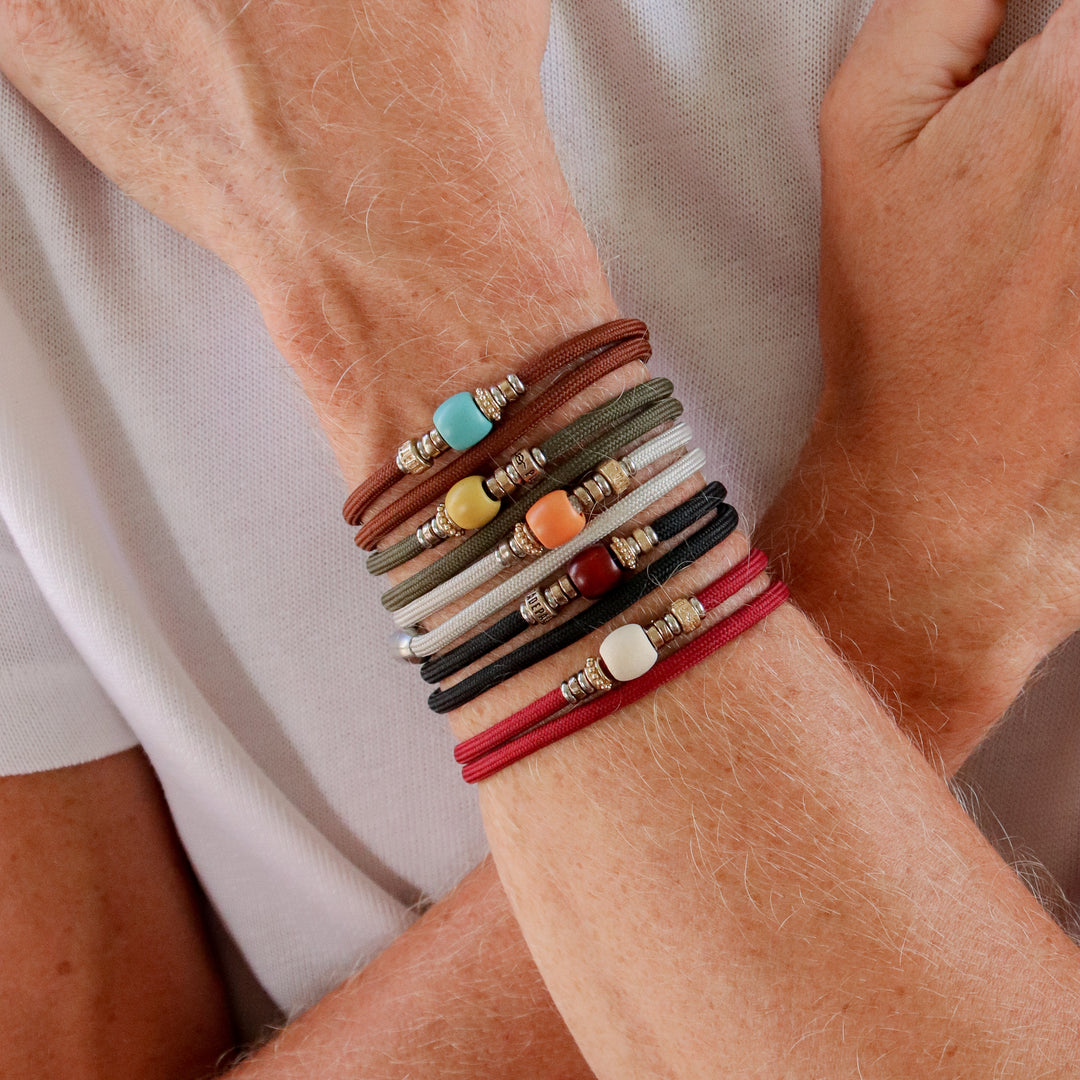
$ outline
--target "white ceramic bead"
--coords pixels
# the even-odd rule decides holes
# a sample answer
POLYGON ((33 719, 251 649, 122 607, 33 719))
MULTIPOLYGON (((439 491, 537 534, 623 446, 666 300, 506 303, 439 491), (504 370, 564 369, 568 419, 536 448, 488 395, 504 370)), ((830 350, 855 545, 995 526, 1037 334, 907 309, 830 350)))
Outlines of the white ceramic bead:
POLYGON ((657 661, 658 654, 642 626, 635 624, 626 624, 610 633, 599 647, 599 654, 611 676, 621 682, 630 681, 648 672, 657 661))

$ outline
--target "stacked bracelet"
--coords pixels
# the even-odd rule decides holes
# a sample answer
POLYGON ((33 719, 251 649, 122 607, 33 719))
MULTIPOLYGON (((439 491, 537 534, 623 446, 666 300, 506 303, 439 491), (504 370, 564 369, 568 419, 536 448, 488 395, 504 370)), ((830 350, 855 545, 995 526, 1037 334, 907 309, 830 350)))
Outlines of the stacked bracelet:
POLYGON ((430 468, 433 459, 447 449, 464 450, 472 447, 489 433, 493 425, 501 419, 501 409, 524 394, 527 386, 595 351, 632 337, 647 338, 647 327, 635 320, 615 320, 577 336, 538 357, 524 366, 519 374, 510 373, 494 387, 455 394, 434 410, 432 430, 420 438, 407 440, 399 449, 393 460, 384 464, 351 494, 342 511, 349 524, 358 524, 365 509, 404 475, 423 472, 430 468))
POLYGON ((694 450, 649 480, 595 520, 584 531, 562 548, 548 553, 510 579, 503 582, 431 631, 402 641, 398 651, 419 658, 433 655, 449 646, 452 642, 501 609, 504 605, 532 588, 554 572, 561 563, 607 534, 614 531, 692 476, 704 465, 704 454, 699 450, 694 450))
POLYGON ((786 600, 789 594, 786 584, 777 580, 756 598, 688 644, 653 666, 642 676, 620 685, 608 693, 540 726, 530 725, 522 734, 484 749, 469 739, 455 750, 456 760, 468 759, 461 773, 467 782, 474 783, 493 775, 498 771, 628 705, 696 665, 762 619, 786 600))
POLYGON ((659 650, 678 636, 697 630, 706 613, 736 594, 765 569, 767 558, 762 551, 755 550, 697 596, 675 600, 667 613, 646 627, 633 623, 627 623, 608 634, 599 647, 599 655, 588 659, 581 670, 544 696, 477 735, 460 743, 454 750, 455 760, 462 764, 474 761, 498 746, 513 739, 571 705, 575 705, 596 693, 611 691, 616 683, 631 681, 645 674, 659 660, 659 650))
POLYGON ((656 428, 681 416, 684 406, 676 399, 670 397, 659 401, 608 431, 548 472, 546 478, 532 486, 528 495, 509 507, 495 519, 437 560, 396 585, 381 596, 381 602, 388 610, 395 611, 425 594, 462 571, 495 547, 525 516, 532 504, 546 494, 570 484, 584 473, 597 467, 603 460, 616 454, 656 428))
POLYGON ((517 488, 534 483, 546 469, 610 431, 623 420, 670 396, 674 386, 668 379, 654 379, 639 385, 583 415, 537 446, 516 451, 504 466, 498 468, 487 478, 475 475, 460 480, 449 489, 433 517, 418 528, 415 534, 371 555, 367 561, 367 569, 374 574, 384 574, 445 540, 485 526, 498 514, 503 499, 517 488))
MULTIPOLYGON (((440 470, 422 480, 417 486, 373 516, 356 534, 355 543, 368 551, 391 530, 434 502, 457 481, 476 471, 492 458, 509 448, 540 420, 575 398, 585 389, 614 370, 636 361, 646 363, 651 355, 651 349, 645 337, 632 337, 594 355, 527 404, 509 421, 501 426, 481 445, 474 447, 440 470)), ((355 524, 360 514, 377 496, 373 494, 369 499, 346 503, 347 520, 355 524)))
POLYGON ((662 557, 649 565, 646 572, 626 582, 588 609, 446 689, 432 692, 427 703, 434 712, 443 713, 456 709, 506 679, 551 656, 588 635, 627 610, 720 543, 732 533, 737 523, 735 508, 725 505, 719 509, 716 520, 682 541, 662 557))
MULTIPOLYGON (((555 621, 555 626, 450 687, 433 691, 428 703, 436 713, 454 709, 515 674, 603 627, 730 535, 739 520, 716 482, 648 524, 616 532, 692 477, 705 462, 701 450, 687 452, 635 488, 634 474, 685 448, 691 437, 682 423, 637 443, 682 414, 669 380, 650 380, 602 404, 536 444, 523 441, 530 429, 608 373, 651 356, 646 327, 635 320, 617 320, 571 339, 486 388, 452 395, 435 410, 430 432, 403 442, 393 462, 387 462, 352 493, 344 509, 346 520, 359 527, 354 542, 369 551, 389 532, 428 509, 416 532, 369 556, 369 571, 384 574, 447 540, 461 540, 448 553, 387 591, 382 598, 400 628, 397 647, 403 657, 423 663, 423 679, 433 683, 461 670, 530 627, 555 621), (486 585, 487 591, 429 631, 420 626, 430 616, 486 585), (365 519, 367 511, 404 476, 431 473, 365 519), (520 560, 532 560, 511 577, 491 586, 492 580, 520 560), (593 603, 559 623, 564 608, 581 599, 593 603), (450 449, 461 454, 435 470, 434 459, 450 449), (654 548, 670 540, 675 546, 650 562, 654 548), (503 424, 502 411, 528 394, 503 424), (455 645, 481 624, 487 629, 455 645)), ((683 636, 697 634, 708 612, 735 594, 763 570, 767 558, 757 551, 695 597, 677 599, 663 616, 646 626, 629 623, 607 634, 595 655, 556 689, 455 749, 465 779, 473 783, 641 697, 686 670, 765 616, 788 596, 780 581, 727 618, 661 660, 659 655, 683 636)))
MULTIPOLYGON (((421 677, 428 683, 436 683, 483 657, 494 648, 508 642, 535 623, 525 609, 537 607, 528 594, 519 608, 479 634, 446 653, 424 663, 420 670, 421 677)), ((734 509, 723 505, 726 492, 722 484, 714 481, 680 505, 656 519, 650 527, 658 544, 670 540, 713 511, 727 511, 722 516, 727 527, 723 535, 729 535, 738 519, 734 509)), ((579 618, 562 624, 551 632, 560 635, 557 651, 573 642, 571 627, 582 627, 580 637, 591 632, 643 597, 640 587, 627 591, 624 607, 617 611, 605 606, 601 620, 593 626, 589 614, 602 609, 592 607, 579 618)), ((642 580, 648 584, 649 591, 661 584, 675 569, 696 557, 682 544, 673 559, 662 558, 651 565, 642 580)), ((463 696, 464 681, 449 690, 433 692, 428 704, 437 712, 444 712, 472 698, 463 696), (446 698, 454 702, 443 707, 446 698)), ((590 552, 608 550, 598 545, 581 551, 564 569, 554 586, 542 590, 542 600, 554 604, 554 599, 547 596, 549 591, 560 584, 563 574, 571 578, 571 583, 589 599, 597 599, 592 590, 585 592, 571 575, 574 563, 589 556, 590 552)), ((494 685, 529 665, 522 656, 520 667, 506 657, 476 675, 491 671, 494 685)), ((489 688, 477 679, 477 694, 489 688)), ((612 587, 617 590, 624 580, 622 574, 612 587)), ((612 594, 609 588, 600 595, 612 594)))
POLYGON ((619 459, 607 458, 599 463, 594 473, 569 492, 564 489, 547 492, 527 509, 524 520, 515 524, 511 537, 477 562, 396 612, 394 618, 399 627, 413 626, 492 579, 519 560, 526 560, 564 546, 583 533, 594 510, 608 499, 624 496, 637 472, 685 446, 690 441, 691 431, 684 425, 678 424, 619 459))

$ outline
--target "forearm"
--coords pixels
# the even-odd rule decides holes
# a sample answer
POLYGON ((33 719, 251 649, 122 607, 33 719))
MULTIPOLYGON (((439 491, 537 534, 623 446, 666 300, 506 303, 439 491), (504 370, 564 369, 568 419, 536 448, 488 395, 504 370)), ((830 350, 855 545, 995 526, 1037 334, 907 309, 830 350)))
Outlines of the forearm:
POLYGON ((1073 181, 1078 144, 1075 85, 1060 75, 1077 46, 1076 5, 1062 2, 1043 30, 998 65, 985 62, 1007 6, 994 0, 930 4, 876 3, 825 97, 820 122, 822 201, 820 308, 825 390, 811 439, 766 528, 771 551, 787 558, 785 571, 800 602, 883 697, 908 733, 951 772, 1017 696, 1034 667, 1080 624, 1076 524, 1080 503, 1076 471, 1080 400, 1076 376, 1078 275, 1074 238, 1080 213, 1073 181))
POLYGON ((662 692, 484 783, 481 803, 495 856, 523 931, 558 1006, 598 1076, 885 1076, 889 1077, 1070 1076, 1075 1068, 1080 987, 1075 950, 964 817, 943 784, 795 608, 789 606, 662 692))
POLYGON ((587 1080, 592 1076, 545 989, 510 910, 490 858, 374 961, 282 1030, 277 1037, 228 1074, 230 1080, 304 1080, 324 1076, 370 1080, 397 1080, 406 1075, 452 1080, 533 1080, 544 1075, 565 1080, 587 1080))
MULTIPOLYGON (((494 266, 512 261, 521 277, 494 296, 470 280, 467 267, 432 262, 420 278, 395 282, 380 304, 372 304, 368 272, 353 265, 314 269, 290 242, 267 261, 274 275, 250 281, 279 347, 297 373, 351 487, 407 437, 429 429, 433 405, 453 391, 496 380, 535 353, 617 314, 594 252, 576 216, 570 213, 555 234, 528 239, 518 232, 511 250, 486 251, 494 266), (282 281, 302 282, 291 290, 282 281)), ((522 937, 490 859, 375 960, 325 998, 228 1075, 246 1080, 307 1079, 319 1075, 398 1078, 404 1075, 535 1080, 543 1076, 586 1080, 592 1075, 553 1004, 522 937)), ((585 400, 603 400, 647 376, 636 363, 616 372, 545 424, 553 431, 583 410, 585 400)), ((357 573, 362 572, 363 555, 357 552, 357 573)), ((354 234, 342 228, 342 245, 354 234)))
MULTIPOLYGON (((693 713, 672 714, 648 724, 646 711, 619 717, 485 786, 484 806, 492 840, 531 945, 560 1006, 600 1075, 652 1074, 664 1067, 693 1075, 694 1062, 731 1058, 733 1075, 772 1075, 798 1043, 800 1076, 853 1067, 854 1054, 883 1056, 890 1076, 934 1075, 930 1066, 942 1058, 962 1074, 994 1069, 1009 1053, 992 1032, 1022 1029, 1019 1059, 1028 1065, 1043 1052, 1064 1062, 1073 1050, 1054 1015, 1040 1011, 1043 990, 1073 965, 1071 948, 960 814, 945 788, 894 733, 893 721, 807 625, 789 613, 783 635, 760 634, 694 676, 693 713), (1034 932, 1049 941, 1050 977, 1038 960, 987 981, 990 962, 1001 940, 1018 945, 1034 932), (634 951, 650 925, 676 945, 667 958, 634 951), (782 991, 785 1009, 747 1018, 742 1000, 773 1000, 782 991), (927 835, 936 837, 915 873, 896 850, 914 862, 927 835), (683 748, 694 769, 687 778, 682 757, 655 752, 665 745, 683 748), (991 908, 963 900, 991 887, 991 908), (585 791, 613 793, 609 811, 585 791), (670 788, 672 798, 662 801, 641 794, 670 788), (567 771, 583 780, 567 798, 567 771), (733 1045, 751 1047, 743 1061, 733 1056, 733 1045), (725 847, 717 837, 739 836, 738 847, 725 847), (686 970, 689 955, 701 955, 702 965, 686 970), (803 717, 807 725, 799 741, 793 735, 803 717), (820 931, 835 921, 833 941, 820 931), (674 777, 688 780, 681 794, 674 777), (616 906, 598 899, 618 895, 616 906)), ((524 675, 457 715, 459 733, 482 726, 560 681, 587 653, 582 645, 524 675)), ((562 335, 562 316, 549 314, 552 340, 562 335)), ((401 431, 383 438, 384 455, 400 441, 401 431)), ((427 420, 418 408, 415 431, 427 420)))
MULTIPOLYGON (((1011 1054, 1025 1076, 1038 1064, 1064 1075, 1075 1054, 1071 1031, 1078 999, 1072 948, 964 818, 940 781, 896 732, 894 722, 801 618, 790 611, 681 682, 676 706, 674 694, 661 695, 662 709, 633 709, 484 785, 483 806, 492 841, 527 938, 563 1014, 599 1075, 714 1074, 717 1058, 731 1062, 731 1075, 838 1075, 876 1059, 889 1077, 1007 1073, 1011 1054), (783 1004, 746 1014, 745 1000, 783 1004), (1017 962, 1000 971, 1001 949, 1015 951, 1017 962)), ((455 717, 458 734, 480 728, 572 671, 588 650, 582 645, 521 676, 455 717)), ((714 573, 740 549, 738 539, 695 574, 714 573)))

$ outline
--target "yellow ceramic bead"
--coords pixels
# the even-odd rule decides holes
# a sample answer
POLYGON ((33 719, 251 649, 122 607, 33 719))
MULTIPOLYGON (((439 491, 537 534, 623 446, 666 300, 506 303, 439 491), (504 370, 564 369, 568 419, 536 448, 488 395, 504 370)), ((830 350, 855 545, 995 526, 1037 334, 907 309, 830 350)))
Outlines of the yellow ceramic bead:
POLYGON ((474 475, 464 478, 453 485, 446 494, 445 501, 446 513, 459 527, 470 530, 480 528, 492 520, 500 509, 501 501, 491 497, 484 487, 483 477, 474 475))

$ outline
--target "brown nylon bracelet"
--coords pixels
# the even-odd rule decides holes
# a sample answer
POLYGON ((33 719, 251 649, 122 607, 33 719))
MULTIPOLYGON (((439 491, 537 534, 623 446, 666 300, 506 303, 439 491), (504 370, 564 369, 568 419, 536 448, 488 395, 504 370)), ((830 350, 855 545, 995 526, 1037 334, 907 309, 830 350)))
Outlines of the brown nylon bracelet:
MULTIPOLYGON (((568 340, 527 362, 517 374, 528 387, 560 369, 599 349, 604 349, 629 339, 647 339, 648 331, 644 323, 633 319, 617 319, 601 325, 568 340)), ((364 512, 372 502, 391 488, 406 475, 399 470, 395 459, 391 458, 380 466, 351 493, 343 508, 343 514, 349 525, 360 525, 364 512)))
POLYGON ((489 435, 482 443, 462 453, 459 457, 382 510, 359 530, 355 538, 356 545, 366 550, 372 550, 379 539, 392 529, 435 502, 453 484, 478 470, 493 457, 514 443, 538 421, 574 398, 586 388, 616 369, 634 361, 647 362, 652 353, 647 337, 635 337, 600 352, 551 387, 489 435))

